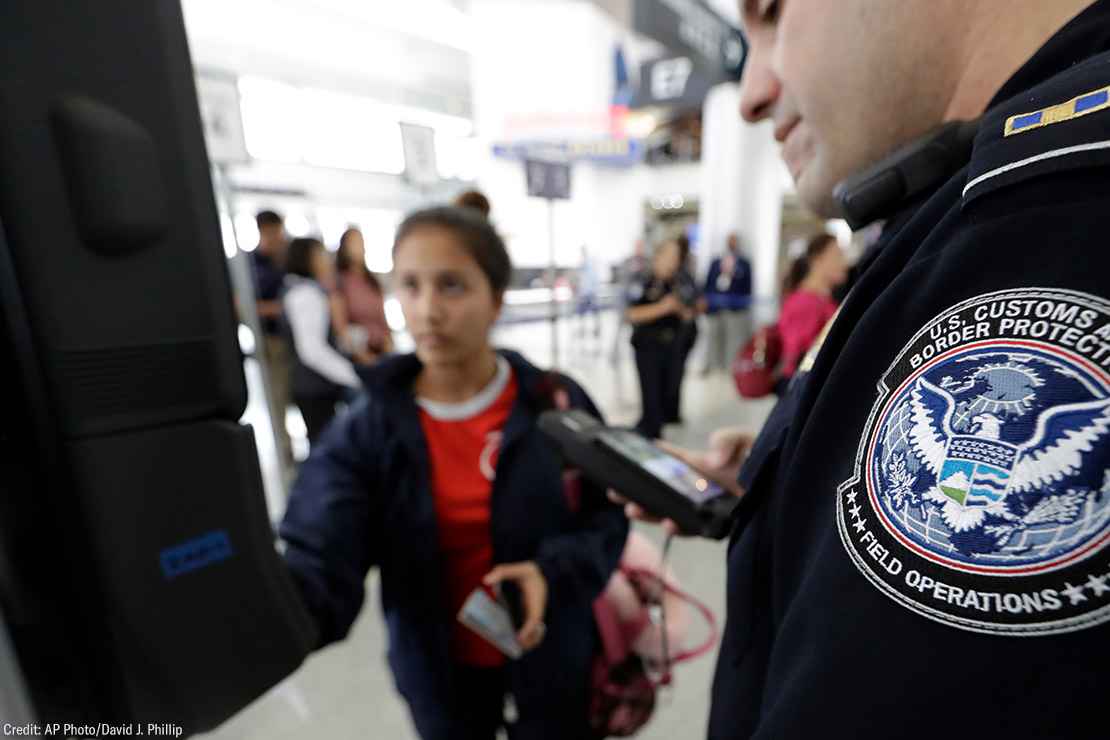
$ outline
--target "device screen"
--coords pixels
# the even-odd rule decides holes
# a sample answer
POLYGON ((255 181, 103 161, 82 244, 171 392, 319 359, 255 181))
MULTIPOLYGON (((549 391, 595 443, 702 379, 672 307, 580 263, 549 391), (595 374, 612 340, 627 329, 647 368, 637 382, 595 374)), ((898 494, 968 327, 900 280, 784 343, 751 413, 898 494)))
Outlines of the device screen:
POLYGON ((701 504, 723 494, 723 490, 716 484, 708 480, 682 461, 663 451, 639 434, 625 430, 608 429, 598 433, 597 438, 600 442, 613 451, 634 462, 680 494, 696 503, 701 504))

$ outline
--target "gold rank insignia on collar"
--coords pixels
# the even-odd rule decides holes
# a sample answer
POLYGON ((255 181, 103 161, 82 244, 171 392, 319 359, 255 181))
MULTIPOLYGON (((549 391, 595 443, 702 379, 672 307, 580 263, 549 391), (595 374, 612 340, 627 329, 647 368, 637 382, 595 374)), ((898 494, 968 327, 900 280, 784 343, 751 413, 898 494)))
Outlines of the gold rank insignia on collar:
POLYGON ((1068 101, 1032 112, 1015 115, 1006 120, 1004 133, 1006 137, 1049 125, 1067 121, 1105 109, 1110 108, 1110 86, 1106 86, 1078 96, 1068 101))

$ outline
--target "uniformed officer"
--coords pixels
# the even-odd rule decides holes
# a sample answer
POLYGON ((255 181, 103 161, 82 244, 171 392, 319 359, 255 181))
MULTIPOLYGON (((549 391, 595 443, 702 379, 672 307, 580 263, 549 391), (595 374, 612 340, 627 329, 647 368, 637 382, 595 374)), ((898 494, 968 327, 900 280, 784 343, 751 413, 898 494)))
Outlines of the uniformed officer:
POLYGON ((651 269, 632 282, 626 315, 633 328, 631 339, 634 352, 641 393, 642 413, 636 429, 649 438, 659 438, 666 419, 669 395, 680 379, 684 357, 681 346, 683 322, 692 319, 692 309, 686 306, 678 292, 678 275, 681 265, 681 248, 675 240, 669 240, 659 245, 652 258, 651 269))
POLYGON ((681 391, 684 380, 687 361, 698 338, 698 328, 697 317, 706 311, 707 303, 694 275, 690 241, 684 234, 675 239, 679 250, 679 269, 674 278, 674 291, 685 307, 678 332, 677 349, 679 353, 678 365, 670 376, 665 400, 664 423, 682 423, 681 414, 681 391))
POLYGON ((742 85, 742 114, 751 122, 771 119, 802 200, 823 215, 835 214, 834 185, 947 121, 980 120, 963 163, 881 169, 869 181, 870 194, 914 193, 889 212, 880 245, 859 275, 805 376, 797 378, 738 470, 748 438, 716 434, 711 452, 684 454, 742 496, 728 554, 728 616, 714 681, 709 736, 715 739, 841 737, 1093 737, 1105 735, 1105 687, 1110 684, 1110 334, 1110 257, 1104 244, 1110 221, 1110 7, 1108 0, 904 0, 882 4, 869 0, 746 0, 741 11, 751 47, 742 85))

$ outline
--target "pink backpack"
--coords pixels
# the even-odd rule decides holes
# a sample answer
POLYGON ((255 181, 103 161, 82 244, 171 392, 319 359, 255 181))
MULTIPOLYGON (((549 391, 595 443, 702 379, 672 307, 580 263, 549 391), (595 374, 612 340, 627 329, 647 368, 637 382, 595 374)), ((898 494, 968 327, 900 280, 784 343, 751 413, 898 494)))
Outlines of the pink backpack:
MULTIPOLYGON (((716 618, 708 607, 679 589, 673 574, 661 568, 662 555, 652 542, 635 531, 630 531, 617 569, 611 576, 606 588, 594 601, 593 609, 602 647, 592 666, 589 723, 594 738, 629 737, 645 725, 653 713, 657 689, 672 682, 671 666, 695 658, 710 650, 717 640, 716 618), (682 646, 689 623, 686 606, 692 607, 703 616, 710 630, 706 640, 696 648, 671 654, 669 646, 682 646), (665 616, 666 630, 652 619, 653 611, 665 616), (649 665, 658 670, 659 678, 653 678, 648 672, 649 665)), ((569 406, 568 396, 554 373, 548 373, 541 393, 549 396, 551 407, 566 410, 569 406)), ((563 491, 570 509, 578 510, 581 498, 581 480, 577 470, 564 470, 563 491)))
POLYGON ((660 554, 651 542, 636 532, 631 532, 618 570, 614 572, 605 590, 594 602, 593 609, 601 641, 601 652, 595 657, 591 675, 590 726, 595 738, 631 736, 645 725, 653 713, 657 688, 672 683, 672 665, 700 656, 710 650, 717 638, 716 620, 709 608, 679 589, 670 573, 660 573, 660 554), (670 646, 682 646, 689 625, 687 605, 701 613, 709 627, 709 636, 696 648, 670 653, 670 646), (652 617, 653 611, 665 610, 666 632, 652 617), (660 676, 654 679, 649 673, 649 666, 660 676))

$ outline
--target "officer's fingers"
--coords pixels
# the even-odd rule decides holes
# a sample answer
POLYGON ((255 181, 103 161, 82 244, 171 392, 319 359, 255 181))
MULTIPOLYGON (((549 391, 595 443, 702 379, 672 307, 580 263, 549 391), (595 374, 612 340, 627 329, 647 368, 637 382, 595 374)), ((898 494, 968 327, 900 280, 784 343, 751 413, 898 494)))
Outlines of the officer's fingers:
POLYGON ((674 445, 661 439, 655 440, 656 446, 671 455, 694 467, 699 467, 704 464, 703 456, 697 452, 674 445))
POLYGON ((726 457, 726 462, 737 462, 749 450, 754 440, 753 435, 744 429, 733 427, 729 427, 716 430, 711 434, 709 442, 712 450, 726 457))
POLYGON ((629 501, 613 489, 607 489, 607 496, 610 501, 615 504, 623 506, 629 501))

